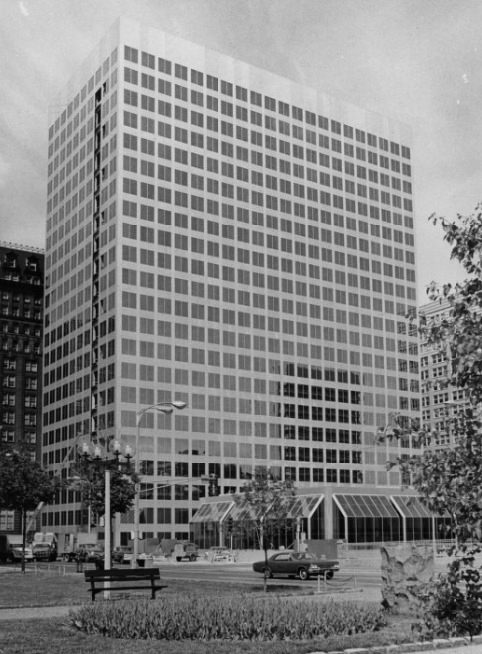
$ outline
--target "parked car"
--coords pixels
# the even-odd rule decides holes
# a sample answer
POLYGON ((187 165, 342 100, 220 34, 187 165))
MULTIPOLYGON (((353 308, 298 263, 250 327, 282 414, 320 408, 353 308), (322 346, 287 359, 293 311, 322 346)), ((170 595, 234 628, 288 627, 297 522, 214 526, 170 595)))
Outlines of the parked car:
POLYGON ((89 562, 103 561, 104 557, 104 548, 99 545, 92 545, 85 547, 85 552, 82 552, 83 556, 83 560, 89 562))
POLYGON ((12 554, 12 549, 15 548, 22 547, 22 534, 0 534, 0 562, 11 562, 14 560, 12 554))
POLYGON ((339 571, 339 562, 335 560, 319 558, 308 552, 302 552, 285 551, 275 554, 268 558, 268 561, 258 561, 253 564, 253 571, 264 574, 266 577, 271 578, 275 575, 281 575, 296 576, 301 580, 307 580, 312 576, 325 575, 327 579, 332 578, 335 571, 339 571))
POLYGON ((120 547, 115 547, 112 551, 111 558, 112 562, 117 563, 123 563, 128 561, 125 558, 129 550, 128 548, 120 547))
POLYGON ((57 553, 56 549, 51 547, 49 543, 34 543, 32 546, 33 555, 36 561, 55 561, 57 558, 57 553))
POLYGON ((33 554, 36 561, 55 561, 57 558, 57 538, 53 532, 35 532, 32 547, 33 554))
POLYGON ((60 555, 60 559, 66 562, 73 562, 77 560, 78 556, 78 552, 73 550, 68 550, 70 551, 65 551, 61 554, 60 555))
MULTIPOLYGON (((22 546, 16 546, 11 549, 11 557, 12 561, 16 562, 20 562, 22 559, 22 546)), ((31 547, 25 546, 25 561, 34 561, 34 556, 31 547)))
MULTIPOLYGON (((74 553, 70 552, 66 554, 68 561, 74 561, 79 560, 83 562, 92 562, 97 563, 104 562, 105 553, 103 545, 90 545, 81 547, 74 553)), ((131 555, 129 558, 129 548, 117 547, 111 551, 111 563, 126 563, 131 560, 131 555)))

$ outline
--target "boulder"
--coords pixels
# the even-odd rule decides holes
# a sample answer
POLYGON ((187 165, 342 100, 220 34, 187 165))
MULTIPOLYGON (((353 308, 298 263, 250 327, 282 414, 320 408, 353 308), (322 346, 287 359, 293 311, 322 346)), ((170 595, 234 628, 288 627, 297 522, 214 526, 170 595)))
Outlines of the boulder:
POLYGON ((416 615, 420 613, 421 605, 420 593, 424 591, 432 581, 434 573, 434 562, 433 551, 431 547, 411 544, 406 544, 394 547, 384 546, 380 549, 382 560, 381 565, 383 605, 395 613, 403 615, 416 615))

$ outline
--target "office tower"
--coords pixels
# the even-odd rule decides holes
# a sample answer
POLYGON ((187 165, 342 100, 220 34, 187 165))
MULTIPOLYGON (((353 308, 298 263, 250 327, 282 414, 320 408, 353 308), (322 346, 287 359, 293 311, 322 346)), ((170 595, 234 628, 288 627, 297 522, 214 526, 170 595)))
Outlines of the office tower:
MULTIPOLYGON (((58 99, 62 107, 49 129, 45 342, 44 463, 52 467, 61 463, 83 435, 135 442, 137 425, 142 477, 142 507, 145 533, 157 537, 188 537, 192 515, 208 492, 202 477, 213 474, 223 494, 239 488, 258 466, 270 466, 272 476, 292 479, 297 487, 330 486, 344 490, 397 487, 400 473, 384 468, 393 445, 376 445, 376 433, 394 411, 407 417, 419 411, 417 330, 407 327, 406 315, 416 311, 414 232, 409 131, 404 126, 253 66, 135 22, 119 20, 58 99), (166 416, 148 410, 138 424, 135 413, 158 402, 184 400, 189 408, 166 416)), ((62 502, 44 515, 46 527, 75 532, 81 516, 72 494, 63 493, 62 502)), ((411 454, 411 442, 407 440, 393 446, 397 454, 411 454)), ((119 530, 124 543, 133 527, 125 519, 119 530)))
MULTIPOLYGON (((421 342, 421 388, 422 426, 433 434, 432 447, 446 447, 454 444, 453 424, 455 414, 466 406, 465 391, 454 386, 448 381, 452 373, 450 368, 451 363, 449 350, 439 345, 421 342)), ((437 322, 448 318, 451 305, 448 300, 444 299, 440 301, 433 301, 421 306, 418 310, 430 321, 437 322)))
MULTIPOLYGON (((1 302, 0 325, 0 385, 1 407, 0 436, 2 442, 11 446, 21 442, 30 445, 34 456, 40 456, 41 428, 41 359, 43 304, 43 277, 44 253, 41 249, 0 241, 0 288, 1 302)), ((0 509, 0 531, 9 531, 20 530, 20 516, 11 511, 4 510, 0 509)))

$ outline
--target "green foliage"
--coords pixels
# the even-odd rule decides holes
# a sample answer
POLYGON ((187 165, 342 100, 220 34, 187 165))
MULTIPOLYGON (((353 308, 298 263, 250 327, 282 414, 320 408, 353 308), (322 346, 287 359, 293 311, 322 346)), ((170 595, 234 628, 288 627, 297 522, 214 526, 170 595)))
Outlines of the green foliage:
MULTIPOLYGON (((260 467, 256 469, 255 476, 244 485, 239 495, 235 495, 234 499, 240 511, 236 521, 236 531, 255 532, 259 545, 263 549, 266 565, 268 558, 268 551, 277 537, 279 531, 287 528, 292 521, 289 517, 295 495, 293 483, 289 480, 275 480, 271 478, 270 471, 268 467, 260 467)), ((264 588, 267 589, 267 577, 264 576, 264 588)))
POLYGON ((434 216, 429 219, 443 228, 444 238, 452 248, 451 257, 459 261, 469 275, 465 281, 456 285, 431 283, 427 291, 430 300, 443 302, 448 308, 442 318, 428 319, 422 314, 419 318, 419 329, 422 342, 428 343, 444 355, 448 368, 448 378, 435 381, 438 390, 451 387, 464 391, 465 400, 458 404, 445 406, 443 434, 430 432, 408 422, 404 416, 395 416, 383 432, 382 437, 399 438, 410 432, 413 439, 425 448, 421 455, 397 462, 405 479, 411 479, 413 485, 419 492, 430 510, 440 515, 449 515, 453 520, 453 532, 460 544, 481 536, 482 514, 482 493, 480 485, 480 471, 482 467, 482 215, 480 204, 472 215, 458 217, 453 221, 434 216), (432 448, 433 441, 448 434, 454 439, 454 445, 448 448, 432 448))
POLYGON ((31 450, 25 446, 15 445, 15 447, 2 447, 0 451, 0 506, 4 508, 23 512, 34 511, 40 502, 48 503, 52 500, 58 487, 58 483, 56 479, 50 477, 37 461, 32 461, 31 450))
MULTIPOLYGON (((69 481, 69 487, 75 490, 80 491, 84 502, 91 507, 93 514, 99 517, 105 515, 105 472, 103 466, 96 466, 95 462, 89 465, 80 464, 77 470, 78 474, 73 481, 69 481)), ((136 483, 138 476, 134 473, 127 475, 117 469, 113 466, 111 470, 110 488, 111 498, 111 516, 116 512, 124 513, 132 507, 134 500, 136 483)))
POLYGON ((448 573, 441 575, 432 587, 428 589, 423 599, 425 603, 425 610, 422 623, 417 630, 424 636, 431 638, 435 637, 472 636, 482 631, 482 595, 480 570, 475 566, 475 553, 480 549, 476 546, 475 550, 469 547, 464 554, 454 559, 448 566, 448 573))
POLYGON ((336 603, 332 601, 324 603, 317 598, 276 599, 272 598, 254 600, 250 597, 212 598, 207 603, 203 597, 188 595, 187 596, 167 597, 155 602, 148 600, 138 601, 98 602, 87 605, 71 614, 72 623, 79 629, 89 634, 100 634, 116 638, 208 641, 217 639, 259 641, 288 640, 304 640, 322 636, 344 635, 377 630, 385 624, 383 614, 378 606, 362 605, 351 602, 336 603))
MULTIPOLYGON (((135 495, 135 483, 133 479, 114 469, 111 473, 110 493, 111 491, 111 514, 118 512, 123 513, 129 509, 133 503, 135 495)), ((105 481, 103 477, 95 480, 92 484, 91 488, 90 503, 91 507, 95 514, 100 515, 105 515, 105 481)))
MULTIPOLYGON (((443 433, 431 433, 423 429, 412 434, 424 448, 423 454, 398 463, 405 479, 410 479, 430 510, 437 514, 450 516, 452 520, 452 533, 456 539, 456 558, 450 566, 448 574, 441 577, 425 597, 426 603, 425 628, 437 634, 472 634, 482 631, 482 621, 478 617, 482 608, 482 586, 479 569, 475 564, 475 554, 481 551, 480 541, 482 533, 482 488, 480 484, 480 473, 482 466, 482 205, 478 205, 474 213, 468 216, 459 216, 453 221, 433 216, 430 221, 441 226, 446 240, 452 248, 451 258, 459 261, 467 274, 467 280, 456 285, 431 283, 427 291, 431 301, 440 301, 443 316, 432 319, 421 315, 418 320, 421 340, 440 352, 447 364, 448 378, 434 381, 439 391, 448 388, 463 390, 465 399, 461 402, 445 406, 443 433), (445 442, 448 434, 454 444, 441 448, 430 447, 438 440, 445 442)), ((395 420, 398 430, 384 429, 383 437, 400 437, 408 431, 406 423, 400 417, 395 420)))
POLYGON ((255 529, 260 546, 266 551, 268 550, 277 530, 286 526, 295 495, 293 484, 290 480, 281 481, 272 479, 268 468, 261 467, 256 470, 255 476, 242 487, 240 494, 235 496, 235 501, 240 510, 240 514, 237 519, 238 525, 247 529, 255 529))

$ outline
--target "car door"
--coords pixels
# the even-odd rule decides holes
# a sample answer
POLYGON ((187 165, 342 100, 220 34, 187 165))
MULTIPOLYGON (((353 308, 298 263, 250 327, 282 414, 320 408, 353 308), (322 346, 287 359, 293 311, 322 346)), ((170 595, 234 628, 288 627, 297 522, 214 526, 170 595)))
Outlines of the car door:
POLYGON ((290 555, 286 553, 282 553, 276 555, 272 560, 271 568, 273 573, 277 573, 286 574, 287 572, 287 563, 289 563, 289 559, 290 555))
POLYGON ((299 561, 297 556, 292 553, 291 553, 289 557, 289 559, 286 564, 286 570, 288 574, 293 575, 297 573, 299 565, 299 561))

